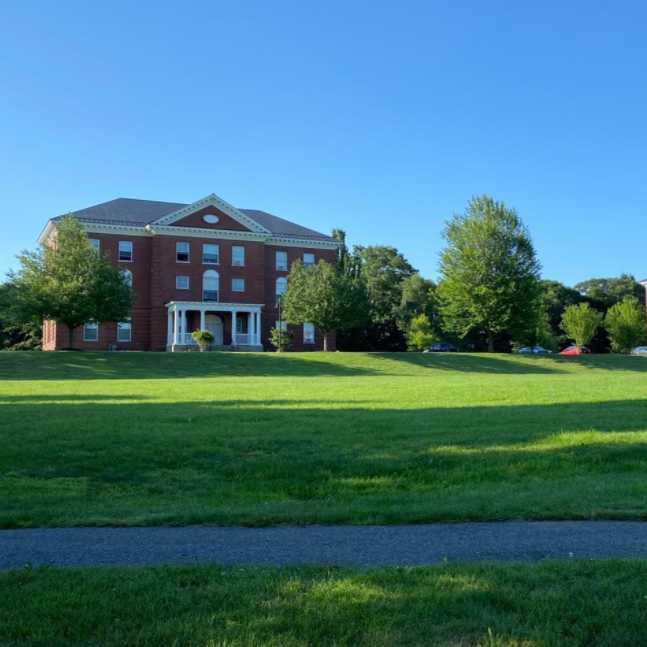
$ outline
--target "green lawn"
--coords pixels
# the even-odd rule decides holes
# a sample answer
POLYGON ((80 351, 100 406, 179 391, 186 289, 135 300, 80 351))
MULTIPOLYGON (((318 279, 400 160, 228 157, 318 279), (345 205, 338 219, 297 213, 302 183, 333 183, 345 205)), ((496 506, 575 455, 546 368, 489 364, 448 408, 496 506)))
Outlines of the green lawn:
POLYGON ((176 647, 295 646, 401 647, 423 645, 503 647, 636 646, 647 644, 647 563, 614 561, 495 565, 478 565, 365 571, 317 568, 279 569, 202 567, 59 569, 25 570, 0 574, 0 640, 3 645, 138 647, 167 645, 176 647))
POLYGON ((0 353, 0 527, 60 525, 198 523, 235 524, 417 522, 439 520, 532 518, 647 518, 647 361, 643 358, 603 356, 540 359, 500 355, 344 354, 297 354, 9 353, 0 353))

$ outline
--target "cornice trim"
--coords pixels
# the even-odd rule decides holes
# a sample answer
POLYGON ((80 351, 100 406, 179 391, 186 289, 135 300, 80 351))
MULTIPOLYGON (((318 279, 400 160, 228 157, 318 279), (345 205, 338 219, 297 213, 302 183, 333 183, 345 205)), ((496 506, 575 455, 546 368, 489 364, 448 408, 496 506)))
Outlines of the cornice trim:
POLYGON ((154 221, 151 225, 169 225, 178 221, 208 206, 213 206, 226 214, 241 224, 249 228, 252 232, 270 234, 271 232, 256 221, 225 201, 214 193, 208 196, 154 221))

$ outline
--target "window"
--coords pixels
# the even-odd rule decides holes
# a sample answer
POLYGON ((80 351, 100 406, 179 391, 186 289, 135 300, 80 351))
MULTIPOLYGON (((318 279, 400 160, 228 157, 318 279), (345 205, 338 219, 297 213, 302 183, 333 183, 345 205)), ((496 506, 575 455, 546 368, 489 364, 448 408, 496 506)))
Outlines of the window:
POLYGON ((124 261, 129 262, 133 260, 133 245, 132 241, 119 241, 118 246, 118 261, 124 261))
POLYGON ((117 342, 131 342, 131 337, 132 325, 130 321, 125 321, 123 322, 118 322, 117 327, 117 342))
POLYGON ((92 248, 99 253, 100 249, 100 240, 98 239, 89 239, 89 243, 92 248))
POLYGON ((187 276, 180 275, 176 276, 176 289, 181 290, 188 290, 189 288, 189 277, 187 276))
POLYGON ((219 264, 219 245, 215 244, 203 244, 203 255, 202 260, 203 264, 219 264))
POLYGON ((120 272, 124 281, 128 287, 132 288, 133 286, 133 276, 132 272, 126 269, 125 269, 120 272))
POLYGON ((303 264, 306 266, 311 266, 315 264, 315 255, 312 253, 304 253, 303 256, 303 264))
POLYGON ((203 275, 203 284, 202 288, 203 296, 203 301, 217 302, 219 299, 219 274, 214 270, 207 270, 203 275))
POLYGON ((83 340, 87 342, 94 342, 98 341, 98 334, 99 334, 97 322, 88 322, 84 325, 83 332, 83 340))
POLYGON ((276 280, 275 293, 277 297, 278 297, 284 294, 287 288, 287 277, 280 277, 276 280))
POLYGON ((232 293, 233 292, 244 292, 245 290, 245 280, 242 278, 233 278, 231 284, 232 293))
POLYGON ((232 246, 232 266, 245 266, 245 248, 242 246, 232 246))
POLYGON ((282 320, 278 320, 276 324, 277 329, 281 330, 283 332, 287 332, 288 328, 288 324, 287 321, 282 320))
POLYGON ((286 251, 276 251, 276 271, 288 271, 288 260, 286 251))
POLYGON ((190 246, 188 242, 178 241, 180 242, 176 242, 176 262, 187 263, 190 261, 190 246))
POLYGON ((303 323, 303 344, 315 344, 315 331, 313 323, 303 323))

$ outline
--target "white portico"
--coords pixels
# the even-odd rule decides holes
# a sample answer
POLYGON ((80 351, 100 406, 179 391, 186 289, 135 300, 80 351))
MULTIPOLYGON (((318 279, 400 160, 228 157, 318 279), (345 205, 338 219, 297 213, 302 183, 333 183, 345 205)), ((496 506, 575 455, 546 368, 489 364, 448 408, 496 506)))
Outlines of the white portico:
POLYGON ((262 328, 261 315, 262 304, 241 304, 214 302, 203 302, 173 301, 166 304, 167 310, 167 351, 184 350, 196 346, 191 334, 196 330, 209 330, 214 337, 213 347, 229 346, 235 348, 262 350, 261 332, 262 328))

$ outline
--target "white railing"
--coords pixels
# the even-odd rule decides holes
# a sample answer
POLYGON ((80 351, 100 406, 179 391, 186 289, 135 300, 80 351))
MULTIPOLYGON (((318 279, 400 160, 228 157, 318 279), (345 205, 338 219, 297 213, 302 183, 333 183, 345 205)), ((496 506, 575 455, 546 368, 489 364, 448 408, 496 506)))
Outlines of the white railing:
POLYGON ((237 333, 233 335, 232 344, 235 345, 252 345, 255 343, 254 336, 250 334, 237 333))
POLYGON ((183 345, 197 345, 194 339, 193 338, 191 333, 186 333, 180 337, 183 337, 183 345))

